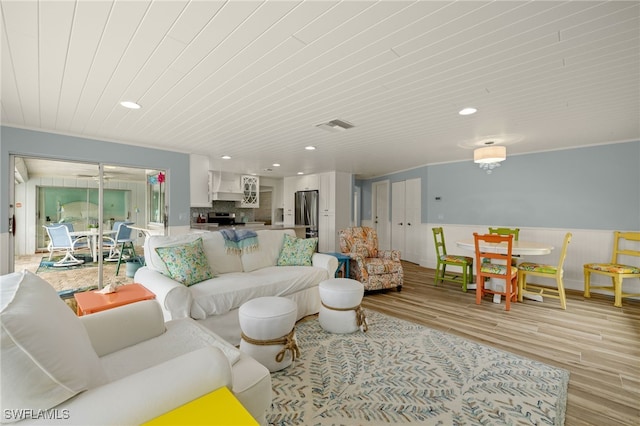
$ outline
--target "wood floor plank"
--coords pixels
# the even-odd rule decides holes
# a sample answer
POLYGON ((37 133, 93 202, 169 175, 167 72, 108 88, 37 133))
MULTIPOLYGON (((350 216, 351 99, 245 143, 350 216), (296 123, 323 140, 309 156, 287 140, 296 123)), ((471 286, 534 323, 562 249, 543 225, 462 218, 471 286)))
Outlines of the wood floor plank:
POLYGON ((565 426, 640 425, 640 301, 624 299, 622 308, 613 307, 613 297, 595 294, 588 300, 579 291, 567 291, 567 310, 561 310, 557 300, 549 299, 542 302, 529 301, 513 304, 509 312, 504 311, 504 304, 495 304, 488 298, 476 306, 474 290, 463 293, 458 283, 434 283, 434 270, 404 262, 405 281, 401 292, 394 291, 367 293, 363 301, 363 307, 440 330, 568 370, 570 375, 565 426))

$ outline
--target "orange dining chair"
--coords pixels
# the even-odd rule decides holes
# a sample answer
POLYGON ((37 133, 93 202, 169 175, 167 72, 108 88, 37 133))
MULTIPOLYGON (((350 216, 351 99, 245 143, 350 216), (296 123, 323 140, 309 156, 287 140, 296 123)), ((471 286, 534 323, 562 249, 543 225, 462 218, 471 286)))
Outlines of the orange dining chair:
POLYGON ((622 232, 616 231, 614 234, 614 244, 611 263, 590 263, 584 265, 584 297, 589 298, 591 289, 597 289, 613 291, 614 295, 614 307, 622 307, 622 298, 627 297, 638 297, 640 294, 622 293, 622 283, 624 278, 640 278, 640 267, 631 265, 621 264, 619 256, 631 256, 640 258, 640 250, 635 250, 628 247, 635 243, 640 243, 640 232, 622 232), (608 286, 591 286, 590 279, 592 273, 604 275, 611 278, 612 285, 608 286))
POLYGON ((508 235, 504 236, 495 234, 489 234, 481 235, 474 233, 474 239, 476 263, 476 304, 481 304, 481 301, 485 294, 497 294, 505 297, 505 310, 509 311, 511 306, 511 302, 516 302, 517 298, 517 276, 518 268, 512 265, 512 251, 514 235, 508 235), (485 279, 493 279, 505 280, 505 290, 501 291, 494 289, 487 289, 485 285, 485 279), (505 253, 498 253, 497 245, 501 245, 507 249, 505 253), (480 260, 484 258, 490 259, 488 263, 484 263, 480 260))
POLYGON ((467 292, 467 285, 473 282, 473 258, 467 256, 447 254, 443 228, 441 227, 432 228, 435 245, 437 266, 436 264, 435 286, 438 282, 449 281, 462 284, 462 291, 467 292), (462 271, 446 272, 446 266, 460 267, 462 271))
POLYGON ((518 301, 523 303, 523 296, 527 294, 555 298, 560 299, 561 309, 566 309, 566 297, 563 282, 563 266, 566 256, 567 249, 572 237, 572 233, 566 233, 562 249, 557 266, 528 262, 524 262, 518 265, 518 301), (548 286, 541 286, 537 284, 527 283, 527 276, 532 276, 555 279, 557 284, 555 289, 548 286))

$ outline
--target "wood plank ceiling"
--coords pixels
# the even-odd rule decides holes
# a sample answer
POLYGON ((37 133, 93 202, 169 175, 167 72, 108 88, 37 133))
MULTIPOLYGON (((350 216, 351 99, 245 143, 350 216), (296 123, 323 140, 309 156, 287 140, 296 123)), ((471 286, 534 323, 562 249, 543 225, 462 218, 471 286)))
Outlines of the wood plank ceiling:
POLYGON ((489 140, 508 146, 508 155, 640 139, 640 3, 636 1, 544 1, 177 1, 2 1, 1 94, 2 124, 210 156, 214 168, 273 177, 341 169, 365 178, 428 164, 472 159, 472 149, 489 140), (356 125, 347 131, 328 132, 315 125, 338 118, 356 125), (131 111, 118 105, 121 100, 137 101, 143 108, 131 111), (479 109, 475 115, 461 117, 457 112, 468 105, 479 109), (308 144, 318 147, 313 153, 303 149, 308 144), (233 156, 229 161, 219 160, 222 154, 233 156))

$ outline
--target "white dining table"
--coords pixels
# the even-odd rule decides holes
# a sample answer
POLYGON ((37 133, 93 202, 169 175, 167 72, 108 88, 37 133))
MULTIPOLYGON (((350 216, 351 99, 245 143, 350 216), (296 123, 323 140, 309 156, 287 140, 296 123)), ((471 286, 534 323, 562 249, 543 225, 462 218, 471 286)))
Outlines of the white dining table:
MULTIPOLYGON (((78 238, 83 237, 87 237, 89 248, 92 254, 93 262, 97 262, 98 252, 98 238, 99 234, 98 229, 94 228, 89 230, 81 231, 77 231, 69 232, 70 236, 78 238)), ((116 230, 104 230, 102 233, 103 236, 112 236, 116 234, 116 230)))
MULTIPOLYGON (((517 256, 521 258, 525 256, 536 256, 549 254, 555 247, 545 243, 519 240, 512 243, 512 255, 517 256)), ((489 243, 481 240, 480 247, 482 251, 492 252, 506 254, 508 249, 507 243, 489 243)), ((475 253, 475 243, 474 239, 457 240, 456 245, 462 249, 468 250, 475 253)), ((490 288, 496 288, 505 286, 504 280, 492 279, 490 281, 490 288)), ((529 299, 542 301, 542 296, 536 295, 524 295, 529 299)), ((501 296, 498 294, 493 299, 494 303, 501 303, 501 296)), ((475 288, 475 285, 471 285, 467 288, 475 288)))

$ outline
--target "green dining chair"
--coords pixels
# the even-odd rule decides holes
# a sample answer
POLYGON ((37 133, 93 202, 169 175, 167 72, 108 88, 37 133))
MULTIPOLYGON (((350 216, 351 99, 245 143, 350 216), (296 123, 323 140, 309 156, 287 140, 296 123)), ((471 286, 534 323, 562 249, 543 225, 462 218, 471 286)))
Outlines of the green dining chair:
MULTIPOLYGON (((489 226, 489 234, 494 234, 504 236, 509 235, 513 235, 514 237, 513 241, 518 241, 520 228, 514 228, 498 227, 494 228, 489 226)), ((517 259, 520 255, 512 255, 512 265, 517 267, 517 259)), ((483 259, 483 263, 487 263, 488 259, 483 259)))
POLYGON ((518 241, 520 228, 512 228, 500 227, 492 228, 494 227, 489 227, 489 234, 506 235, 514 235, 514 241, 518 241))
POLYGON ((454 255, 447 254, 443 227, 432 228, 435 243, 437 264, 436 268, 435 285, 437 286, 438 282, 449 281, 462 284, 462 290, 466 293, 468 284, 473 283, 473 258, 468 256, 454 255), (446 266, 453 266, 461 268, 461 272, 446 272, 446 266))

